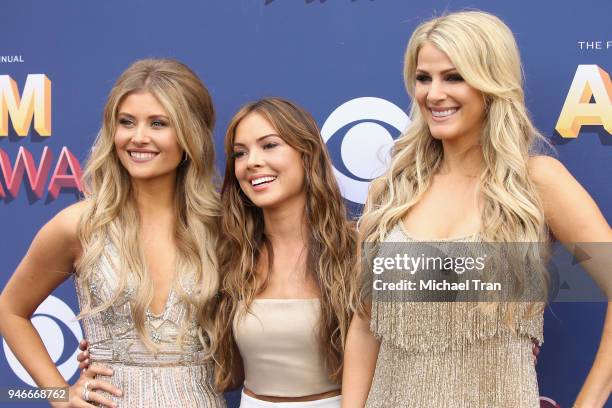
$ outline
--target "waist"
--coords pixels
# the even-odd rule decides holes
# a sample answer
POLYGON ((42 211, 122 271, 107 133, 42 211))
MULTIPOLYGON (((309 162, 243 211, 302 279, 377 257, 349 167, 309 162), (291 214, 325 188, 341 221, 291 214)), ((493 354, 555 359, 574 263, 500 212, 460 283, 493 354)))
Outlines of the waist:
POLYGON ((189 352, 174 350, 161 350, 155 353, 145 349, 134 350, 90 347, 91 361, 95 363, 143 367, 166 367, 189 366, 201 366, 208 362, 203 350, 193 352, 189 352))
POLYGON ((295 408, 307 407, 326 408, 339 408, 341 404, 341 400, 340 389, 324 393, 300 397, 291 398, 283 397, 261 396, 255 394, 246 388, 242 390, 241 403, 240 407, 249 408, 288 407, 295 408))
POLYGON ((113 375, 109 376, 97 375, 96 379, 105 381, 115 386, 123 391, 123 395, 117 398, 99 389, 95 391, 123 407, 165 407, 222 408, 226 407, 222 397, 215 391, 213 383, 213 367, 211 362, 200 365, 163 367, 165 366, 130 366, 119 363, 103 364, 113 369, 113 375))

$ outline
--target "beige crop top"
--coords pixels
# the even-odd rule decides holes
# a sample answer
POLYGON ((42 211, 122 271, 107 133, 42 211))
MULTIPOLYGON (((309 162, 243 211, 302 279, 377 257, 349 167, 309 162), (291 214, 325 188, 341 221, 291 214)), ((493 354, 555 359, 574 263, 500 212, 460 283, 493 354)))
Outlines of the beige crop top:
MULTIPOLYGON (((296 397, 318 394, 341 388, 331 381, 318 345, 316 329, 320 314, 320 299, 254 299, 247 314, 237 313, 233 323, 234 336, 244 364, 245 387, 256 394, 265 396, 296 397)), ((241 302, 239 306, 239 313, 245 305, 241 302)))

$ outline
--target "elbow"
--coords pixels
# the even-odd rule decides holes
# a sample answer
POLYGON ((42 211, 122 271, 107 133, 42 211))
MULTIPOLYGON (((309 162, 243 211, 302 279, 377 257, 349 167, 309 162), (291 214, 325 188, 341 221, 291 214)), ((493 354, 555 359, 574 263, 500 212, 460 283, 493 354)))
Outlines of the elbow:
POLYGON ((5 335, 6 325, 9 320, 9 315, 10 315, 8 306, 6 301, 4 298, 3 294, 0 294, 0 336, 5 337, 5 335))

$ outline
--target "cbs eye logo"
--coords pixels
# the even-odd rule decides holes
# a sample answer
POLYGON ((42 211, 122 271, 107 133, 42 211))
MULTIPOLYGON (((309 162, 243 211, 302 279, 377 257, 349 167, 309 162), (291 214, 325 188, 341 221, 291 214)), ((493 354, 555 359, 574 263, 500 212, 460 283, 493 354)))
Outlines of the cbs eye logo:
POLYGON ((382 98, 370 97, 362 97, 347 101, 332 112, 321 128, 321 135, 328 148, 334 165, 333 170, 344 198, 358 204, 363 204, 366 200, 369 182, 383 173, 387 166, 391 148, 396 138, 405 130, 409 123, 409 118, 398 106, 382 98))
MULTIPOLYGON (((49 296, 36 310, 31 320, 33 325, 40 334, 49 355, 66 381, 70 380, 77 370, 78 364, 76 357, 78 353, 78 342, 83 336, 81 328, 72 309, 65 303, 57 297, 49 296), (65 344, 65 334, 70 333, 75 337, 65 344)), ((19 362, 3 338, 3 347, 8 364, 16 375, 24 382, 31 386, 36 387, 35 382, 19 362)))

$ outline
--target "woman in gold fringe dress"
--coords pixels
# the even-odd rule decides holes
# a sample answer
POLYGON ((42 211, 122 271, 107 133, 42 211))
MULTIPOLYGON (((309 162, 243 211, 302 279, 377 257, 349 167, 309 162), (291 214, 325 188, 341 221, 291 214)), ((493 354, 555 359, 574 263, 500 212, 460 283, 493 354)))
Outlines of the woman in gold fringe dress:
MULTIPOLYGON (((448 244, 453 242, 542 243, 552 234, 561 242, 611 242, 612 238, 610 227, 591 198, 558 160, 534 154, 537 147, 547 145, 531 122, 525 107, 520 57, 512 32, 500 19, 487 13, 470 11, 451 14, 422 23, 412 35, 405 56, 405 84, 412 98, 411 125, 395 145, 388 173, 373 182, 359 227, 361 242, 365 244, 434 242, 448 244)), ((456 408, 539 407, 537 381, 531 350, 531 338, 542 341, 542 299, 519 303, 415 302, 389 301, 375 291, 370 299, 357 306, 347 339, 343 385, 343 407, 451 407, 456 408)), ((602 407, 612 387, 612 315, 607 315, 600 351, 576 401, 578 407, 602 407)), ((519 269, 508 279, 545 281, 543 269, 519 269)))

